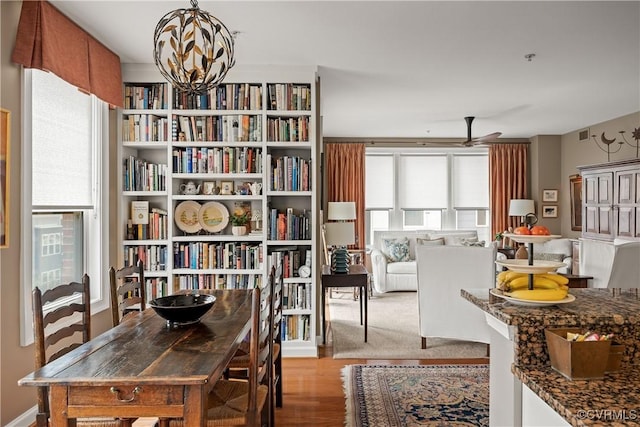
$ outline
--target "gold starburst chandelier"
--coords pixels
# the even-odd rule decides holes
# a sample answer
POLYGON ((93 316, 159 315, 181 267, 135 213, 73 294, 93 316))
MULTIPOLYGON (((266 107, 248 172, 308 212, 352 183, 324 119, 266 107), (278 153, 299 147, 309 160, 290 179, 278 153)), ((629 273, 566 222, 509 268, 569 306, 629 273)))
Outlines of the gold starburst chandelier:
POLYGON ((220 84, 234 63, 234 44, 232 35, 227 28, 220 20, 199 8, 197 0, 191 0, 191 8, 174 10, 163 16, 157 24, 154 34, 154 58, 156 65, 163 76, 175 87, 182 92, 195 93, 203 93, 220 84))

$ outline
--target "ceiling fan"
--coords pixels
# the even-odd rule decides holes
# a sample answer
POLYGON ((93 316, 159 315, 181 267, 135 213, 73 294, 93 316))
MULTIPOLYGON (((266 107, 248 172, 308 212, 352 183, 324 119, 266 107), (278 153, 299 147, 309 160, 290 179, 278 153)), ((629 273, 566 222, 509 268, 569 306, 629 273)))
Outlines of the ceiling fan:
POLYGON ((472 134, 471 130, 472 122, 476 118, 472 116, 468 116, 464 118, 467 124, 467 140, 459 144, 465 147, 471 147, 476 146, 487 145, 493 143, 503 133, 499 132, 492 133, 476 138, 472 138, 472 134))

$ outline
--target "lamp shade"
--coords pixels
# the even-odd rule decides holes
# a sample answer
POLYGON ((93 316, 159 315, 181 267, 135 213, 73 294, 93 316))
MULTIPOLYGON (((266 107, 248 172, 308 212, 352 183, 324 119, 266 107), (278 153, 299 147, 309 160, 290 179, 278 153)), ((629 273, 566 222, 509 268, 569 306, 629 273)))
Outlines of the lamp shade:
POLYGON ((326 244, 330 246, 347 246, 355 243, 355 230, 353 222, 337 222, 333 223, 325 223, 325 234, 326 244))
POLYGON ((510 201, 509 212, 509 216, 521 216, 523 217, 529 214, 535 214, 535 208, 534 201, 529 199, 513 199, 510 201))
POLYGON ((327 220, 356 220, 356 211, 355 202, 328 202, 328 209, 327 220))

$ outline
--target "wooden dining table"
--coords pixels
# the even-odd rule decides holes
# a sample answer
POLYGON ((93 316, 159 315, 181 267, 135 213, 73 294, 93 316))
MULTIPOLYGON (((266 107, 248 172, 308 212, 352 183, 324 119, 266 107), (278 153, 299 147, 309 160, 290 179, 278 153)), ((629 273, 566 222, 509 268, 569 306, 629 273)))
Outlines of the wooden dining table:
POLYGON ((98 336, 67 354, 19 380, 19 386, 48 386, 50 391, 50 423, 52 427, 73 425, 73 419, 87 417, 168 417, 183 418, 185 426, 204 426, 206 421, 207 395, 224 370, 251 326, 251 292, 247 290, 197 290, 202 294, 212 294, 217 298, 213 306, 198 323, 181 326, 171 326, 152 309, 130 316, 120 324, 98 336))

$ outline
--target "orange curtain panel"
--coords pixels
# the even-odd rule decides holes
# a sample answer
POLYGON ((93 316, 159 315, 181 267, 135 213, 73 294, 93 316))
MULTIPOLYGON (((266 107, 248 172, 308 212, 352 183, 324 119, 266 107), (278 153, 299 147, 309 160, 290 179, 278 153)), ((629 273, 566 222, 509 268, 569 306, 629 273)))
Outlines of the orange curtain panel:
POLYGON ((355 224, 356 243, 352 248, 363 250, 365 246, 365 220, 364 216, 365 208, 364 194, 365 190, 365 145, 353 143, 326 143, 325 148, 327 187, 327 201, 334 202, 356 202, 356 218, 355 224))
POLYGON ((107 103, 119 107, 123 107, 123 94, 120 58, 49 3, 45 1, 23 1, 14 50, 12 56, 12 61, 28 68, 33 68, 51 72, 71 84, 86 92, 91 93, 107 103))
POLYGON ((511 199, 527 199, 527 191, 528 149, 528 144, 496 144, 489 147, 490 191, 490 203, 492 231, 491 236, 506 230, 510 226, 515 228, 518 224, 518 218, 508 216, 509 204, 511 199))

